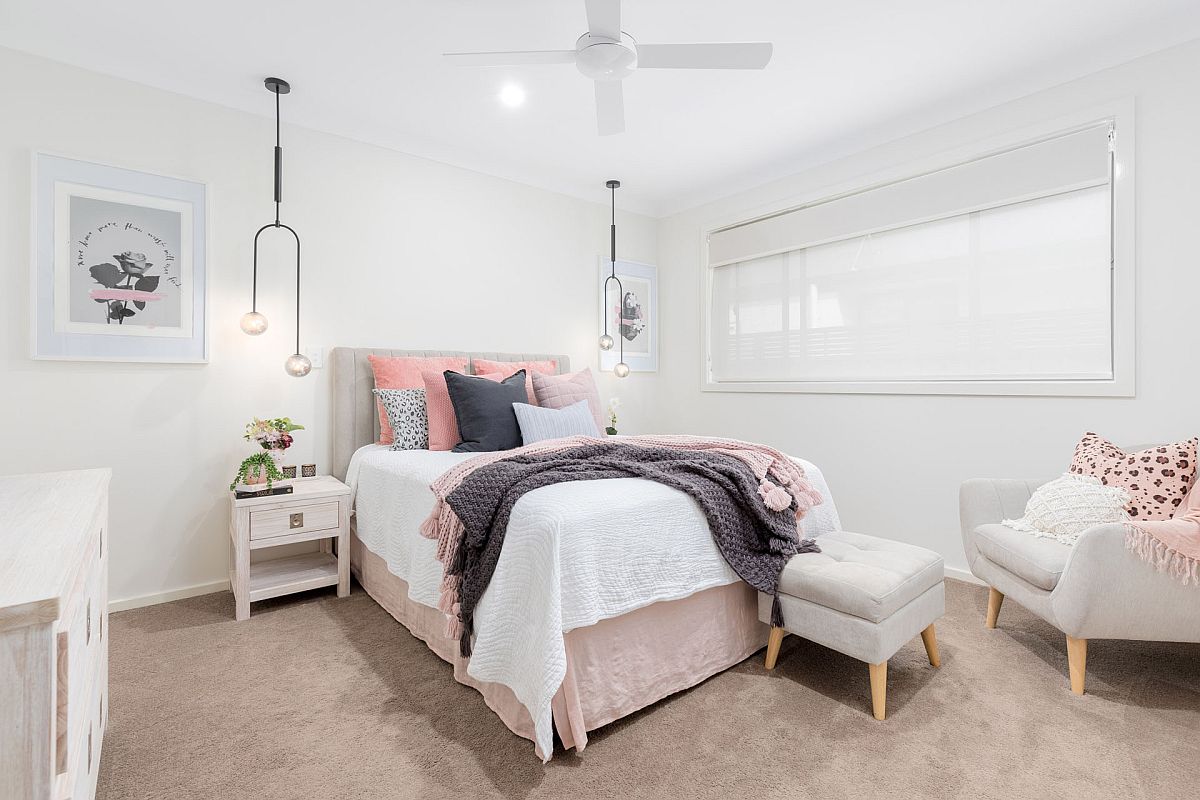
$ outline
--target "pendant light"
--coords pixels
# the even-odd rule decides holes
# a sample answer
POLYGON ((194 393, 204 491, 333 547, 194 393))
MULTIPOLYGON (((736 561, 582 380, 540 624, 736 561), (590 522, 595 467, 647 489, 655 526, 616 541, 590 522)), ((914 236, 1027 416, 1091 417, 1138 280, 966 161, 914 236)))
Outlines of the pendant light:
POLYGON ((300 238, 294 229, 280 221, 279 214, 281 198, 282 150, 280 143, 280 95, 290 93, 290 85, 284 80, 272 77, 264 81, 266 89, 275 95, 276 125, 276 143, 274 149, 274 187, 275 221, 261 227, 254 236, 254 246, 252 284, 252 310, 241 317, 240 328, 249 335, 260 335, 267 330, 267 319, 256 310, 258 245, 261 234, 269 228, 284 229, 292 234, 296 243, 296 327, 295 352, 285 360, 284 370, 293 377, 303 377, 311 371, 312 365, 309 359, 300 352, 300 298, 301 252, 300 238))
POLYGON ((603 317, 604 331, 599 340, 599 346, 601 350, 607 351, 612 349, 615 343, 619 343, 619 360, 613 370, 614 374, 620 378, 628 377, 630 370, 629 366, 623 362, 623 346, 624 338, 618 328, 616 342, 608 331, 608 324, 609 312, 607 304, 609 282, 616 281, 618 300, 623 306, 623 288, 619 278, 615 274, 616 248, 615 197, 615 190, 620 187, 620 180, 610 180, 605 183, 611 194, 610 253, 610 274, 605 280, 603 290, 604 301, 603 306, 603 317))

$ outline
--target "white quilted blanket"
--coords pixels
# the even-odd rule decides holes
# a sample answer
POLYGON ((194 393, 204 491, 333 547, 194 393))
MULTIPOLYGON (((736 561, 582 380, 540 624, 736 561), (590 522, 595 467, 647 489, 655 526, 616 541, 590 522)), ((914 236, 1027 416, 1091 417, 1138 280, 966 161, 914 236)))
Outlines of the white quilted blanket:
MULTIPOLYGON (((529 492, 514 507, 496 571, 476 610, 474 620, 476 638, 467 671, 473 678, 507 685, 532 714, 539 754, 548 759, 552 751, 551 700, 565 676, 566 660, 562 634, 660 601, 679 599, 705 589, 736 582, 738 578, 721 557, 697 502, 679 491, 641 478, 563 483, 529 492)), ((346 479, 356 494, 357 533, 364 546, 386 561, 391 571, 408 583, 410 599, 436 608, 443 569, 435 557, 436 541, 423 538, 417 530, 435 503, 428 486, 442 472, 471 455, 428 451, 393 451, 382 445, 368 445, 355 453, 346 479)), ((802 522, 805 537, 814 537, 841 527, 826 481, 815 465, 798 460, 826 502, 812 509, 802 522)))

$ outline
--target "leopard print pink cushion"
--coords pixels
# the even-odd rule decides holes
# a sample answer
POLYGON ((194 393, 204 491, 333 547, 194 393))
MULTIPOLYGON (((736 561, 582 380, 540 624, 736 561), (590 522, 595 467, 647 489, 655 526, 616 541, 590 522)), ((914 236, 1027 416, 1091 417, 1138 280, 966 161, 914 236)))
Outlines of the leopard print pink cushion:
POLYGON ((1130 454, 1106 439, 1088 431, 1077 445, 1069 470, 1075 474, 1095 476, 1104 484, 1126 489, 1133 500, 1125 507, 1131 518, 1139 520, 1164 520, 1172 518, 1195 482, 1198 440, 1194 438, 1187 441, 1151 448, 1130 454))

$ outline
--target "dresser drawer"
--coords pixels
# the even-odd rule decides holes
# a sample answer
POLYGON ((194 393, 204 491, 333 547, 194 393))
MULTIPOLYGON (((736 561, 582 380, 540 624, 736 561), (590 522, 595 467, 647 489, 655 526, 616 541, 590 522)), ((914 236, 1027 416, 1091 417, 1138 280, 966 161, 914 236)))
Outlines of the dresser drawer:
POLYGON ((258 540, 281 536, 326 530, 336 531, 339 527, 340 517, 339 501, 290 506, 283 508, 250 512, 250 540, 258 540))

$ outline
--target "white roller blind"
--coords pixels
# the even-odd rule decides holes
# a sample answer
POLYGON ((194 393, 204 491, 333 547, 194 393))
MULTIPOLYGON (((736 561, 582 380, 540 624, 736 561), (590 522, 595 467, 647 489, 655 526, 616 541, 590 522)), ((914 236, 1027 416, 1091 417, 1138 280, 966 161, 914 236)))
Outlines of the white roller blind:
POLYGON ((716 382, 786 382, 1103 380, 1113 378, 1110 175, 1106 126, 1060 137, 961 166, 889 186, 887 203, 872 189, 870 203, 855 195, 713 235, 746 229, 735 239, 726 238, 714 262, 735 252, 734 246, 772 254, 731 261, 711 268, 709 323, 709 380, 716 382), (864 225, 876 232, 829 238, 838 227, 859 231, 864 225), (779 242, 802 241, 809 236, 825 243, 780 249, 779 242), (787 218, 819 209, 804 222, 787 218), (844 208, 853 220, 831 213, 844 208), (748 231, 768 234, 756 241, 748 231), (955 214, 950 202, 965 204, 955 214), (943 179, 936 191, 930 179, 943 179), (913 216, 927 221, 905 224, 913 216))
POLYGON ((1069 189, 1106 184, 1109 180, 1109 122, 900 181, 816 203, 776 215, 713 232, 709 240, 709 265, 718 265, 970 211, 1052 194, 1069 189))

